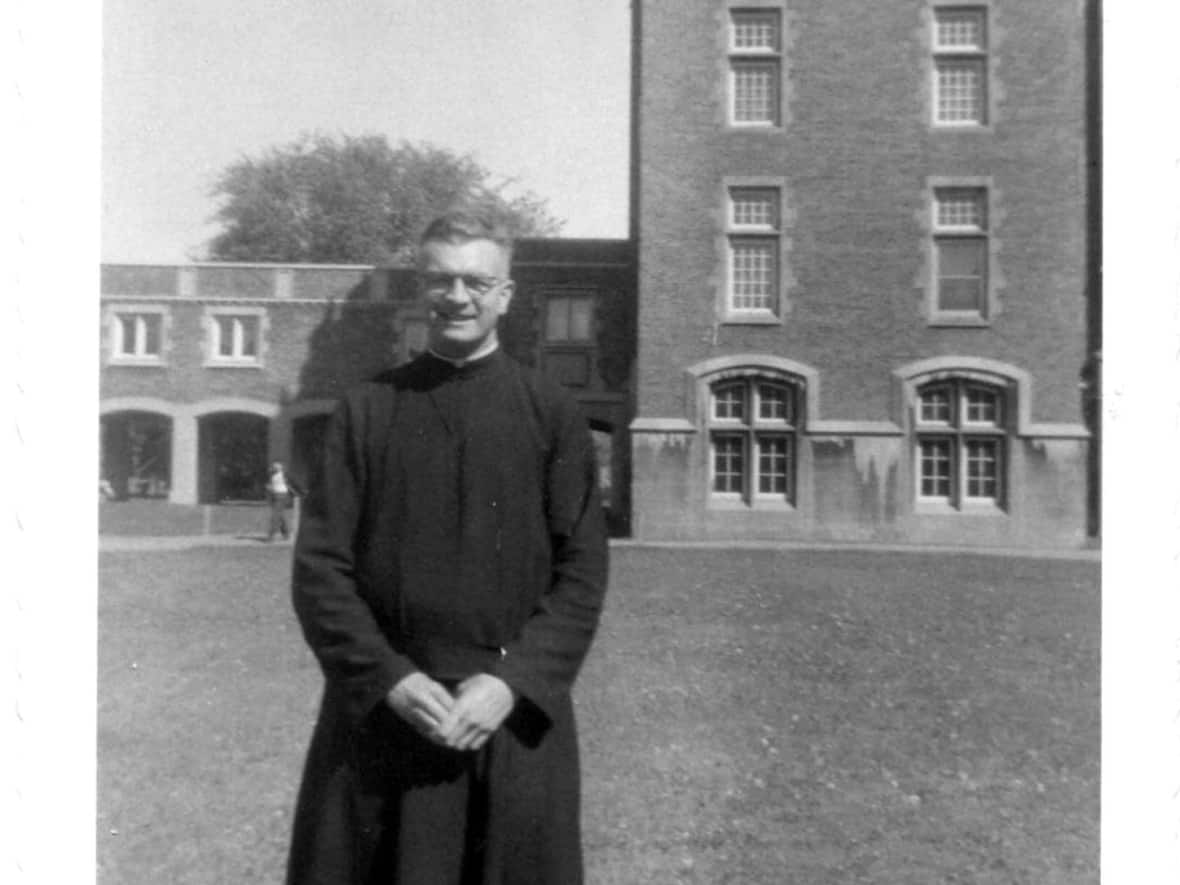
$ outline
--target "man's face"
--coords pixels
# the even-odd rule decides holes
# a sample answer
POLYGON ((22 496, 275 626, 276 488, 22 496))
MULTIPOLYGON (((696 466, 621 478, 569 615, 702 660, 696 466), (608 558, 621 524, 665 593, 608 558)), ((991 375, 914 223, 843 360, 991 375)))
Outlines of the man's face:
POLYGON ((509 262, 506 250, 491 240, 474 239, 465 241, 430 240, 421 246, 419 263, 420 285, 430 307, 430 346, 445 356, 462 357, 474 352, 482 345, 496 340, 496 328, 500 317, 507 311, 513 292, 513 284, 509 277, 509 262))

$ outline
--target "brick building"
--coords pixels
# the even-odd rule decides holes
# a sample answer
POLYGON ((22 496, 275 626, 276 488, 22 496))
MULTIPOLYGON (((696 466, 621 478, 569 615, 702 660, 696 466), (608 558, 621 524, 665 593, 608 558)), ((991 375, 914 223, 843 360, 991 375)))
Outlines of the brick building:
MULTIPOLYGON (((325 422, 342 390, 418 353, 425 343, 426 317, 409 269, 342 266, 239 264, 217 263, 167 266, 107 265, 102 268, 101 470, 117 494, 164 497, 181 504, 260 499, 270 459, 287 461, 296 480, 306 479, 316 463, 325 422)), ((629 504, 628 425, 634 413, 630 394, 634 355, 634 287, 632 249, 626 241, 572 240, 525 240, 518 244, 513 270, 518 290, 501 330, 504 349, 526 364, 537 365, 571 387, 589 417, 600 459, 600 477, 617 531, 625 531, 629 504)))
POLYGON ((636 5, 636 229, 639 275, 637 416, 632 425, 634 530, 642 538, 834 539, 1001 545, 1077 545, 1086 538, 1087 442, 1079 385, 1087 358, 1087 307, 1096 296, 1088 230, 1088 4, 1058 0, 644 0, 636 5))
MULTIPOLYGON (((634 0, 631 217, 629 241, 531 240, 519 244, 514 269, 519 291, 502 329, 506 350, 570 384, 591 417, 614 527, 645 539, 860 540, 991 545, 1079 546, 1097 510, 1093 398, 1084 404, 1082 382, 1094 379, 1099 336, 1096 0, 634 0)), ((407 270, 348 267, 200 264, 177 267, 109 266, 103 268, 102 470, 119 491, 190 503, 260 496, 267 458, 290 461, 297 479, 312 470, 326 415, 343 388, 415 353, 426 330, 407 270)))

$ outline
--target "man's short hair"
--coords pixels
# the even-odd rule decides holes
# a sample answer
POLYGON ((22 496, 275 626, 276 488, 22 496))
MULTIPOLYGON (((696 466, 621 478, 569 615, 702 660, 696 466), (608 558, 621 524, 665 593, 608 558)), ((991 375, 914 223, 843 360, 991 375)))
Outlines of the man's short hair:
POLYGON ((482 239, 492 241, 504 249, 510 262, 513 248, 513 238, 509 227, 502 221, 492 216, 464 210, 453 210, 440 215, 428 224, 419 240, 419 247, 430 241, 463 242, 482 239))

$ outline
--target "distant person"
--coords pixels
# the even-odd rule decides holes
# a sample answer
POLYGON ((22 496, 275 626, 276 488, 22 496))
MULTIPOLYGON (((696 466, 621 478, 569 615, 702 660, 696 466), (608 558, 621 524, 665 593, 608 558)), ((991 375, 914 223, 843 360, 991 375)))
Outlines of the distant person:
POLYGON ((293 494, 297 491, 287 476, 282 461, 275 461, 271 465, 266 486, 266 492, 269 509, 269 521, 267 541, 272 542, 276 533, 281 533, 282 539, 287 539, 290 533, 286 512, 292 503, 293 494))
POLYGON ((498 348, 497 325, 513 294, 510 242, 502 228, 480 218, 455 213, 433 221, 420 240, 419 286, 431 314, 427 353, 346 395, 326 430, 324 463, 306 502, 294 555, 293 598, 305 636, 327 680, 297 804, 287 878, 289 885, 376 883, 404 885, 577 885, 582 882, 578 750, 570 690, 597 628, 607 577, 607 548, 589 426, 566 390, 517 364, 498 348))

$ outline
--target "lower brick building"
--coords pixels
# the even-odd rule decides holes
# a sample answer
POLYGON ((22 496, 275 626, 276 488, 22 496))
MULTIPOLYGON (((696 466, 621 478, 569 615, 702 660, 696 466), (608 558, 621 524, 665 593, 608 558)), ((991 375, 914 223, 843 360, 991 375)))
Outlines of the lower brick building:
MULTIPOLYGON (((150 496, 185 504, 261 499, 269 461, 284 460, 296 482, 306 482, 317 462, 325 423, 343 390, 417 354, 426 344, 426 312, 416 293, 412 270, 403 268, 219 263, 163 266, 105 265, 102 269, 100 442, 101 474, 117 497, 150 496)), ((626 531, 630 489, 628 426, 634 414, 634 252, 627 242, 594 240, 525 240, 518 244, 513 270, 518 289, 500 330, 504 348, 524 364, 537 366, 569 386, 588 415, 599 456, 601 484, 616 532, 626 531)))

